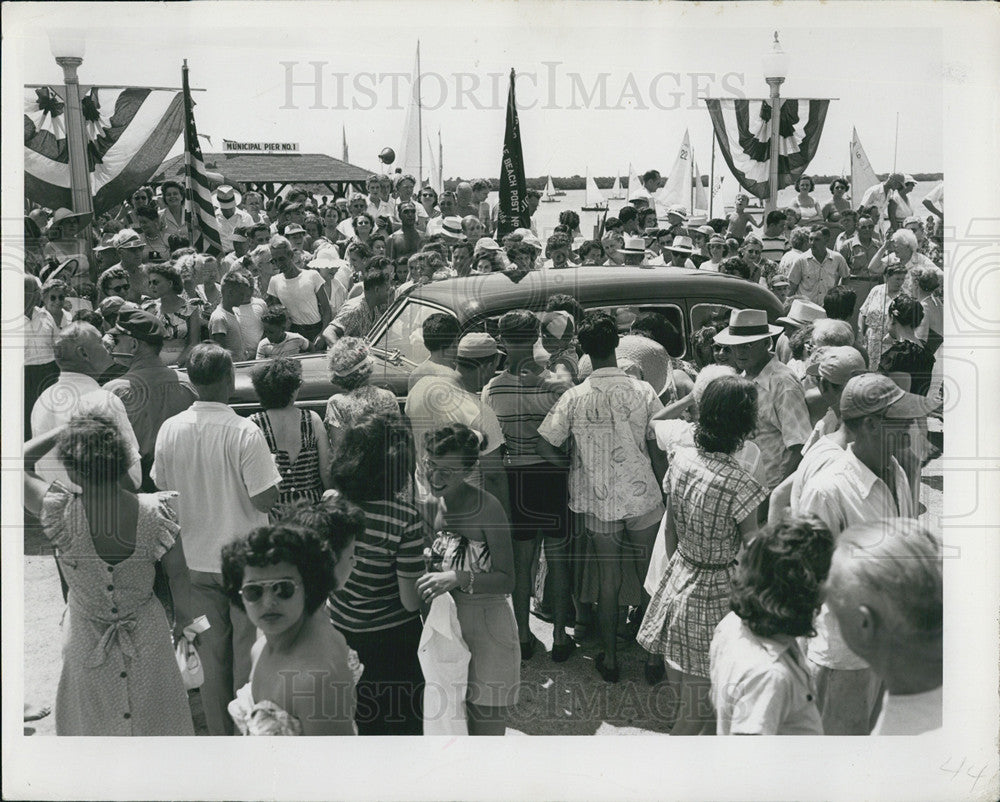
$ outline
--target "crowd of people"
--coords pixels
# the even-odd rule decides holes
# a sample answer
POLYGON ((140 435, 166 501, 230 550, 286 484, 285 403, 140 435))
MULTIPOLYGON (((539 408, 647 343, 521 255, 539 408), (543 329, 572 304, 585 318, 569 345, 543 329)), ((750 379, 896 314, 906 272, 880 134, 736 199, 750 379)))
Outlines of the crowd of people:
POLYGON ((370 177, 366 194, 321 201, 297 188, 267 203, 258 191, 216 190, 222 256, 191 248, 181 186, 168 181, 102 222, 94 266, 76 230, 89 222, 64 210, 32 210, 25 222, 25 509, 54 548, 69 615, 55 710, 58 734, 192 734, 193 724, 172 644, 199 615, 211 625, 195 639, 205 673, 199 693, 210 735, 421 734, 426 677, 417 653, 430 607, 447 595, 470 656, 461 699, 470 735, 502 734, 519 694, 521 664, 543 649, 529 627, 532 613, 552 623, 552 662, 572 660, 582 642, 597 644, 596 671, 603 682, 626 682, 618 655, 624 638, 646 650, 644 680, 676 689, 673 734, 852 734, 922 732, 941 727, 941 545, 919 519, 921 470, 939 451, 926 419, 941 415, 942 191, 932 193, 927 224, 913 214, 908 177, 894 174, 852 205, 842 179, 821 208, 806 177, 792 206, 754 222, 741 195, 727 219, 699 220, 683 208, 658 204, 659 173, 644 174, 647 192, 602 221, 596 239, 582 238, 578 213, 566 210, 543 245, 532 225, 497 239, 488 181, 466 182, 440 196, 405 175, 370 177), (519 308, 502 314, 496 334, 468 332, 448 313, 431 314, 417 333, 430 356, 412 371, 405 405, 371 381, 374 363, 365 336, 392 300, 420 284, 492 272, 562 269, 579 265, 668 265, 722 273, 769 287, 785 306, 776 324, 760 309, 721 310, 694 332, 688 350, 665 317, 652 312, 626 319, 584 309, 573 295, 552 295, 542 313, 519 308), (322 416, 296 405, 305 351, 325 351, 334 394, 322 416), (237 362, 249 360, 260 412, 243 419, 230 406, 237 362))

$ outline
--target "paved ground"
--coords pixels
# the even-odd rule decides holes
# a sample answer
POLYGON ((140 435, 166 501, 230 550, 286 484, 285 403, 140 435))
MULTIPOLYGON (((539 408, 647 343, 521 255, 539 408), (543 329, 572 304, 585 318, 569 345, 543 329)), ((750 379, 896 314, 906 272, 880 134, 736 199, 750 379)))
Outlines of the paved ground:
MULTIPOLYGON (((598 648, 595 642, 586 642, 567 662, 556 664, 539 648, 531 660, 522 664, 522 699, 509 716, 510 735, 636 735, 668 732, 672 687, 665 682, 650 688, 643 678, 644 651, 633 642, 620 649, 621 682, 607 685, 597 674, 593 664, 598 648)), ((25 700, 34 704, 53 704, 61 666, 60 651, 60 623, 64 609, 54 562, 37 539, 25 537, 25 700)), ((941 527, 943 478, 940 459, 925 466, 922 488, 923 519, 938 532, 941 527)), ((531 628, 547 649, 551 649, 551 626, 531 617, 531 628)), ((54 734, 53 716, 25 725, 25 733, 54 734)), ((191 693, 192 709, 198 734, 205 734, 197 693, 191 693)))

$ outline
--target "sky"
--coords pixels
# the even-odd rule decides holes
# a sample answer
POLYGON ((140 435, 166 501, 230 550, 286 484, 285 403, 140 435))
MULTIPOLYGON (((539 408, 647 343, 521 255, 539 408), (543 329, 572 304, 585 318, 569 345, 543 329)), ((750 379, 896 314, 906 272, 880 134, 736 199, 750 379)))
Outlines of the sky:
POLYGON ((811 173, 841 173, 847 165, 849 140, 854 125, 877 172, 892 168, 899 111, 898 168, 908 173, 942 171, 941 32, 933 27, 887 29, 865 22, 865 8, 846 15, 826 6, 804 15, 790 5, 617 3, 543 4, 524 1, 420 4, 193 3, 128 5, 109 9, 101 4, 32 4, 22 67, 26 83, 61 83, 61 73, 52 56, 49 37, 70 30, 86 43, 80 83, 179 86, 182 60, 188 59, 192 85, 207 90, 197 94, 196 120, 207 151, 221 150, 221 139, 299 143, 300 150, 340 156, 342 127, 346 132, 352 163, 375 170, 382 147, 399 148, 418 38, 421 43, 425 138, 442 134, 445 178, 498 175, 509 69, 516 68, 526 175, 625 174, 630 161, 640 173, 652 166, 668 172, 687 128, 700 165, 708 172, 711 125, 701 97, 764 97, 768 91, 760 63, 777 28, 791 64, 783 96, 834 98, 811 173))

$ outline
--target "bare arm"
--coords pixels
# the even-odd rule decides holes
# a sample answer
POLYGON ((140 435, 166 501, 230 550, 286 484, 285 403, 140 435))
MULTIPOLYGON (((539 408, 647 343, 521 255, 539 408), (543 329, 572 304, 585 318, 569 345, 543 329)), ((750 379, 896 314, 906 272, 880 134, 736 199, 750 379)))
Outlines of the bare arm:
POLYGON ((802 444, 797 444, 786 448, 782 463, 782 476, 787 477, 794 473, 802 459, 802 444))
POLYGON ((943 219, 943 211, 936 206, 931 200, 923 199, 923 204, 927 209, 939 218, 943 219))
POLYGON ((278 485, 274 485, 269 488, 254 496, 250 496, 250 500, 252 504, 258 511, 266 513, 277 503, 279 495, 278 485))
POLYGON ((325 285, 316 291, 316 297, 321 318, 320 322, 323 329, 332 321, 332 312, 327 294, 324 290, 325 285))
POLYGON ((314 432, 316 436, 319 467, 320 477, 324 490, 329 490, 332 486, 330 472, 332 464, 332 454, 327 433, 322 421, 317 413, 310 412, 314 432))
POLYGON ((738 524, 738 529, 741 536, 741 539, 744 544, 750 540, 750 536, 759 529, 757 518, 757 511, 755 510, 738 524))
POLYGON ((890 240, 886 239, 870 260, 868 267, 868 272, 873 275, 880 275, 884 274, 885 266, 883 257, 889 244, 890 240))
POLYGON ((202 332, 202 320, 200 312, 196 310, 187 318, 187 336, 185 346, 178 358, 178 365, 182 366, 186 365, 188 356, 192 348, 201 342, 202 332))
POLYGON ((42 508, 42 502, 51 484, 35 473, 35 468, 37 461, 55 447, 58 437, 66 426, 60 426, 44 434, 31 439, 25 445, 23 455, 24 483, 24 507, 33 515, 39 518, 42 508))
POLYGON ((659 486, 662 486, 662 482, 667 468, 668 461, 665 452, 659 447, 655 438, 646 440, 650 461, 659 486))
POLYGON ((175 638, 181 636, 183 628, 189 624, 195 617, 202 613, 194 610, 188 569, 184 555, 181 537, 178 536, 171 547, 163 556, 160 561, 168 580, 175 609, 175 638))
POLYGON ((651 423, 657 421, 677 418, 687 409, 692 406, 694 402, 694 398, 693 394, 689 393, 653 414, 650 420, 651 423))

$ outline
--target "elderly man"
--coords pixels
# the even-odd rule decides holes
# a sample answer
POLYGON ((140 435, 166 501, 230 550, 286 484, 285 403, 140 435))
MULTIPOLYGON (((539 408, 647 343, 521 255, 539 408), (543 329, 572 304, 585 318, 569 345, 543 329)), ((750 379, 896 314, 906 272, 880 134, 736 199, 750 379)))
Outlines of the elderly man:
POLYGON ((460 181, 456 187, 457 207, 455 213, 464 218, 469 215, 478 217, 478 206, 474 203, 473 196, 473 188, 471 183, 466 181, 460 181))
POLYGON ((159 356, 166 333, 163 323, 151 313, 137 308, 124 308, 118 313, 116 326, 109 332, 113 345, 112 356, 128 368, 124 375, 105 384, 105 389, 121 399, 137 439, 142 468, 142 490, 149 493, 156 490, 149 473, 152 465, 157 434, 164 421, 190 407, 197 398, 194 388, 186 381, 181 380, 176 370, 166 367, 159 356))
POLYGON ((198 648, 206 680, 199 691, 210 735, 232 735, 235 728, 226 706, 249 679, 252 647, 257 633, 244 612, 231 603, 223 588, 221 570, 221 547, 268 523, 268 512, 277 501, 281 477, 262 431, 248 419, 240 417, 226 404, 235 387, 235 373, 230 353, 216 344, 201 344, 192 349, 187 372, 200 397, 187 410, 164 421, 156 440, 151 476, 157 487, 178 492, 178 515, 191 582, 194 607, 207 615, 211 628, 200 634, 198 648))
POLYGON ((324 287, 325 281, 317 271, 310 269, 300 269, 296 263, 291 243, 284 237, 275 235, 269 243, 272 264, 279 272, 271 277, 266 292, 268 304, 281 303, 287 311, 290 322, 289 330, 302 335, 311 343, 315 342, 332 318, 330 306, 324 287))
POLYGON ((120 261, 112 267, 121 267, 129 273, 129 289, 125 300, 135 303, 140 303, 145 294, 146 286, 146 278, 141 268, 145 244, 141 236, 134 230, 126 227, 115 234, 112 243, 118 255, 120 261))
POLYGON ((233 187, 224 184, 215 191, 215 200, 217 208, 215 214, 217 226, 220 236, 223 253, 227 254, 233 251, 233 235, 237 227, 251 227, 254 223, 252 217, 242 209, 237 208, 241 198, 233 187))
POLYGON ((780 361, 770 350, 770 339, 782 331, 781 327, 768 324, 765 310, 732 310, 729 326, 715 335, 714 342, 720 345, 730 346, 736 368, 756 385, 758 393, 758 408, 757 429, 753 441, 760 450, 765 469, 765 487, 771 491, 796 469, 801 458, 801 450, 810 433, 809 417, 802 385, 794 372, 780 361))
MULTIPOLYGON (((88 323, 75 322, 60 331, 54 343, 55 359, 60 371, 58 380, 40 394, 31 411, 31 432, 36 437, 67 423, 76 415, 99 414, 109 417, 115 422, 129 448, 130 464, 128 475, 135 489, 141 484, 140 449, 125 407, 119 397, 98 385, 97 378, 106 372, 114 360, 103 343, 101 332, 88 323)), ((71 490, 77 489, 77 485, 71 481, 53 449, 38 461, 37 473, 48 481, 58 481, 71 490)))
POLYGON ((853 652, 865 659, 886 687, 881 713, 872 735, 915 735, 940 731, 942 725, 943 624, 943 580, 942 547, 940 540, 915 520, 898 519, 857 525, 840 534, 825 589, 826 602, 836 619, 844 641, 853 652))
POLYGON ((789 296, 798 296, 822 306, 827 291, 848 277, 850 273, 846 260, 838 253, 828 250, 829 229, 824 226, 814 226, 810 231, 809 237, 810 251, 802 254, 792 265, 788 274, 789 286, 789 296))
POLYGON ((352 239, 355 235, 353 224, 354 218, 366 212, 369 203, 365 196, 358 194, 354 194, 350 199, 348 203, 348 209, 350 216, 337 225, 337 230, 344 239, 352 239))
MULTIPOLYGON (((848 380, 841 394, 840 411, 850 442, 838 459, 832 460, 804 484, 794 513, 817 515, 835 536, 848 527, 888 518, 913 518, 915 513, 906 474, 893 456, 896 441, 908 431, 911 421, 926 414, 926 402, 920 397, 905 393, 886 376, 866 372, 848 380)), ((878 675, 844 642, 830 609, 824 605, 816 621, 816 637, 810 641, 808 656, 809 667, 816 680, 818 705, 827 735, 868 735, 875 722, 881 685, 878 675)))

